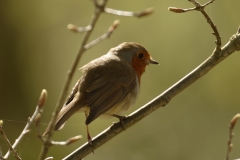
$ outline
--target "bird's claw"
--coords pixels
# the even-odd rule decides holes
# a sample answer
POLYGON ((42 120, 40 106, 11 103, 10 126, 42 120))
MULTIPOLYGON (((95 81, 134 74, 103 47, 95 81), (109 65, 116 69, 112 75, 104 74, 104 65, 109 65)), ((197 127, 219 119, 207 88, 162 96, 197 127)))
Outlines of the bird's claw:
POLYGON ((121 124, 122 129, 125 130, 126 130, 125 126, 124 125, 123 120, 127 118, 126 114, 125 116, 116 115, 114 114, 111 116, 113 116, 119 119, 119 120, 121 124))
POLYGON ((90 135, 88 133, 87 137, 88 139, 88 143, 92 148, 93 146, 93 150, 92 152, 94 155, 94 152, 95 148, 92 142, 92 139, 90 135))

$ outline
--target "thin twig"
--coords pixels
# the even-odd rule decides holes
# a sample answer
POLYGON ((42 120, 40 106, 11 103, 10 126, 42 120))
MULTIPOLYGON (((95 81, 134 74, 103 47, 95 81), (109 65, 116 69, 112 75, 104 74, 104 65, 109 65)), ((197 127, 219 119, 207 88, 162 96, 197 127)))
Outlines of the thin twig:
POLYGON ((237 121, 240 117, 240 113, 236 114, 231 120, 229 126, 229 138, 227 144, 227 149, 226 156, 225 160, 229 160, 229 155, 233 146, 232 141, 232 137, 233 139, 234 134, 233 130, 237 121))
MULTIPOLYGON (((30 117, 32 118, 29 118, 27 123, 25 127, 20 135, 15 141, 15 142, 12 146, 12 147, 14 150, 23 138, 30 130, 29 130, 36 117, 40 111, 41 111, 43 106, 45 103, 47 95, 47 91, 44 89, 43 89, 40 96, 38 103, 38 105, 37 105, 35 110, 32 116, 30 117)), ((10 150, 9 150, 4 157, 6 159, 8 158, 10 154, 10 150)))
MULTIPOLYGON (((10 149, 10 152, 12 152, 14 156, 17 160, 21 160, 21 159, 18 154, 16 150, 15 151, 11 143, 8 139, 1 125, 0 127, 0 132, 3 138, 6 142, 10 149)), ((6 158, 4 157, 4 159, 8 159, 6 158)))
POLYGON ((66 27, 69 29, 75 32, 80 32, 78 33, 89 31, 92 29, 92 26, 89 25, 85 27, 79 27, 75 25, 71 24, 70 24, 66 27))
POLYGON ((106 33, 101 36, 98 38, 85 45, 85 47, 84 47, 86 50, 91 48, 93 46, 105 39, 110 37, 113 32, 117 27, 119 23, 119 20, 115 20, 106 33))
MULTIPOLYGON (((148 8, 144 10, 139 12, 123 11, 110 8, 102 7, 104 6, 94 5, 97 6, 104 12, 110 14, 112 14, 120 16, 129 16, 136 17, 140 18, 151 14, 153 13, 153 8, 148 8)), ((92 30, 92 26, 90 25, 89 25, 85 27, 79 27, 73 24, 70 24, 66 27, 69 29, 75 32, 80 32, 78 33, 86 32, 92 30)))
POLYGON ((203 6, 205 7, 210 4, 214 2, 216 0, 210 0, 210 1, 204 4, 203 6))
POLYGON ((40 130, 40 124, 39 126, 40 122, 42 111, 41 111, 36 115, 35 122, 35 129, 36 127, 37 136, 42 142, 43 144, 44 142, 44 140, 42 134, 40 130))
POLYGON ((174 7, 169 7, 168 10, 176 13, 182 13, 191 11, 195 11, 196 9, 196 7, 192 8, 188 8, 186 9, 174 7))
POLYGON ((210 25, 213 31, 213 33, 212 33, 216 38, 215 42, 216 44, 216 48, 215 50, 218 54, 221 49, 221 37, 218 31, 216 26, 208 15, 205 11, 204 8, 210 4, 214 2, 214 0, 210 0, 210 1, 202 5, 198 2, 195 0, 187 0, 191 2, 196 6, 193 8, 189 8, 185 9, 174 7, 169 7, 168 10, 176 13, 184 13, 189 11, 193 11, 196 10, 201 12, 204 16, 207 21, 210 25))
POLYGON ((82 138, 82 135, 79 135, 77 136, 69 138, 67 141, 58 142, 60 141, 53 141, 51 142, 53 146, 54 145, 69 145, 77 141, 82 138))
POLYGON ((221 49, 221 38, 218 31, 216 26, 208 15, 205 11, 204 8, 208 5, 212 3, 213 3, 214 0, 211 0, 203 5, 202 5, 198 2, 195 0, 188 0, 191 2, 195 5, 197 10, 198 10, 203 14, 207 21, 210 25, 214 32, 213 33, 213 34, 216 38, 216 42, 215 40, 216 46, 216 52, 219 52, 221 49))
POLYGON ((152 13, 153 13, 153 8, 148 8, 142 11, 138 12, 123 11, 110 8, 105 8, 104 11, 105 12, 107 13, 116 15, 121 16, 127 16, 136 17, 140 17, 138 18, 146 16, 152 13))

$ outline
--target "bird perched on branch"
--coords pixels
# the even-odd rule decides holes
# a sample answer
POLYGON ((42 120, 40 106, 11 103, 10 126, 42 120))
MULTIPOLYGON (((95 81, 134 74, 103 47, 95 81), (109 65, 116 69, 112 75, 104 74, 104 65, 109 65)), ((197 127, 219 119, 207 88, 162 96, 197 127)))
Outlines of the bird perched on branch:
MULTIPOLYGON (((139 92, 141 77, 145 70, 145 67, 149 64, 158 64, 158 62, 152 59, 148 51, 141 45, 137 43, 133 42, 125 42, 110 50, 108 53, 92 61, 85 65, 80 69, 83 73, 82 77, 79 79, 73 88, 71 93, 66 102, 61 110, 58 114, 57 119, 54 130, 58 130, 62 129, 66 121, 75 113, 80 111, 85 113, 86 117, 85 123, 87 128, 88 141, 91 142, 91 137, 89 133, 88 125, 94 120, 100 116, 114 116, 120 118, 122 113, 126 112, 135 102, 138 96, 139 92)), ((43 135, 48 134, 50 130, 49 125, 43 135)))

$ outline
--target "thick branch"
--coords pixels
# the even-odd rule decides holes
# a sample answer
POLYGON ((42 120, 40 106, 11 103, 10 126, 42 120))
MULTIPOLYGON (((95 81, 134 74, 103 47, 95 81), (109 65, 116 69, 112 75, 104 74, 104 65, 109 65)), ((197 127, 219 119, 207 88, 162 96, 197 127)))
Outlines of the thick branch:
MULTIPOLYGON (((180 80, 164 92, 145 105, 128 116, 124 121, 124 126, 126 129, 133 125, 154 111, 159 108, 166 105, 171 99, 194 82, 203 76, 215 66, 223 60, 234 52, 240 49, 240 35, 238 31, 223 48, 217 52, 215 50, 214 53, 201 64, 187 75, 180 80)), ((95 149, 99 147, 117 135, 123 131, 121 123, 115 123, 104 131, 98 135, 94 138, 91 145, 86 143, 69 155, 63 159, 65 160, 76 160, 81 159, 90 153, 95 149)))

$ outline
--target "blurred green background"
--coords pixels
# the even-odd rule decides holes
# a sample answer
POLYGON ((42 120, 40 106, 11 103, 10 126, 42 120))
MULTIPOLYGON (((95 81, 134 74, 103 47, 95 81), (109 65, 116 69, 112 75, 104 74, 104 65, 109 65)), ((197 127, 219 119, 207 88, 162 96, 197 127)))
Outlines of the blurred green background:
MULTIPOLYGON (((8 0, 10 1, 0 1, 0 77, 0 119, 4 119, 4 129, 12 144, 24 127, 28 118, 34 111, 41 91, 44 87, 48 92, 48 99, 45 106, 41 126, 42 131, 46 128, 65 80, 66 74, 69 69, 81 42, 83 34, 77 34, 70 31, 65 27, 70 23, 85 27, 89 22, 93 12, 93 4, 89 1, 64 0, 38 1, 34 0, 18 1, 8 0)), ((240 90, 240 54, 236 52, 217 66, 206 75, 170 101, 167 106, 158 110, 98 149, 94 153, 86 157, 87 160, 150 160, 165 159, 169 160, 178 159, 190 160, 197 159, 211 160, 216 159, 224 159, 226 152, 226 147, 228 135, 228 125, 230 120, 235 114, 240 112, 240 100, 239 96, 240 90)), ((114 15, 102 14, 90 39, 90 41, 101 35, 106 31, 115 19, 119 19, 121 23, 110 39, 104 41, 85 52, 79 64, 79 68, 91 60, 103 55, 111 48, 125 41, 134 41, 143 44, 155 59, 160 62, 159 66, 148 66, 142 79, 141 92, 136 104, 127 114, 135 110, 164 91, 192 70, 207 58, 212 52, 215 46, 212 30, 199 12, 191 12, 183 14, 176 14, 168 11, 167 8, 175 6, 185 8, 194 6, 186 0, 175 1, 135 0, 123 1, 109 0, 107 7, 123 10, 140 11, 149 7, 154 7, 155 11, 152 15, 141 19, 130 17, 119 17, 114 15)), ((226 44, 230 37, 236 32, 240 22, 239 0, 230 1, 216 1, 205 9, 219 29, 223 44, 226 44)), ((86 142, 86 132, 84 122, 84 114, 76 114, 67 123, 64 129, 59 132, 55 132, 54 140, 62 141, 76 135, 82 134, 85 138, 69 146, 53 146, 48 154, 56 159, 61 159, 86 142)), ((41 148, 41 142, 36 137, 34 126, 32 132, 25 137, 17 149, 23 159, 37 159, 41 148)), ((118 119, 113 118, 108 120, 96 119, 90 126, 90 133, 95 136, 118 119)), ((235 127, 234 147, 231 153, 231 159, 240 158, 240 123, 235 127)), ((5 155, 8 147, 0 136, 0 147, 5 155)), ((75 83, 82 73, 77 71, 71 86, 75 83)), ((208 2, 201 0, 201 3, 208 2)), ((14 159, 12 155, 9 159, 14 159)))

